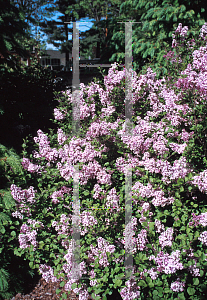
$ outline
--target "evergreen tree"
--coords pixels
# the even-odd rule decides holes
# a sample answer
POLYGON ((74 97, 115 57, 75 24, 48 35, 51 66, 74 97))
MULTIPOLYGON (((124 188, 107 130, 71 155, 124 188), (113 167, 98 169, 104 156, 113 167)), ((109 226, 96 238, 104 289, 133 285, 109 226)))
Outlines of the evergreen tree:
POLYGON ((46 9, 45 5, 50 5, 50 6, 47 7, 51 7, 51 5, 53 2, 46 0, 13 0, 15 6, 19 8, 18 9, 24 12, 25 18, 25 22, 32 24, 38 24, 38 22, 42 20, 45 16, 50 17, 51 15, 51 13, 47 10, 46 9))
POLYGON ((10 59, 10 50, 21 56, 25 56, 28 54, 24 47, 19 40, 20 37, 24 37, 29 38, 28 31, 29 27, 24 20, 25 17, 22 11, 17 8, 12 1, 6 0, 0 0, 0 52, 3 58, 3 61, 7 61, 7 65, 15 66, 15 59, 10 59))
POLYGON ((111 35, 108 31, 107 25, 112 18, 115 19, 120 16, 119 9, 120 5, 124 2, 123 0, 107 1, 98 0, 94 1, 87 1, 80 0, 79 5, 85 10, 86 14, 90 19, 94 19, 92 28, 81 35, 85 38, 82 41, 83 44, 88 46, 91 51, 94 46, 96 47, 96 57, 101 59, 101 61, 108 61, 107 49, 105 49, 107 46, 108 34, 111 35), (101 20, 101 18, 105 18, 105 20, 101 20))

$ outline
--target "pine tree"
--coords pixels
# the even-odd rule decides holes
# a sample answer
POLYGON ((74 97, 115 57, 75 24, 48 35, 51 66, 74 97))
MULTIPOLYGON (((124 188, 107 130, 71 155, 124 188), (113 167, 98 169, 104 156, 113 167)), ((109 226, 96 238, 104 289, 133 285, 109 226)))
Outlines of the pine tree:
POLYGON ((85 11, 88 18, 94 19, 92 28, 84 33, 85 38, 84 43, 88 44, 89 46, 91 42, 95 43, 91 47, 96 46, 96 57, 101 59, 102 62, 107 61, 107 57, 106 53, 108 49, 104 49, 107 47, 108 34, 110 35, 108 30, 107 25, 110 19, 115 19, 120 16, 119 9, 120 5, 124 2, 123 0, 107 1, 98 0, 94 1, 87 1, 80 0, 79 4, 85 11), (100 19, 105 18, 105 21, 100 19))
POLYGON ((29 38, 28 29, 28 24, 24 20, 25 17, 22 11, 16 7, 12 1, 6 0, 0 0, 0 52, 4 61, 13 66, 15 66, 16 60, 9 59, 11 50, 12 51, 21 56, 25 56, 28 54, 23 45, 19 41, 19 37, 25 37, 29 38))

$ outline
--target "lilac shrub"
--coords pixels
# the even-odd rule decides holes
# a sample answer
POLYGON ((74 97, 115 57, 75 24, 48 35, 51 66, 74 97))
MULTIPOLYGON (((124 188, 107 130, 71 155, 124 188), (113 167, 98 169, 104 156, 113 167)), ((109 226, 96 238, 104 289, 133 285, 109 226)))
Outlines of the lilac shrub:
MULTIPOLYGON (((205 120, 206 106, 206 94, 207 44, 196 50, 186 39, 188 29, 180 24, 173 37, 172 48, 186 47, 188 54, 192 52, 187 58, 176 56, 176 60, 172 61, 171 69, 186 66, 179 78, 171 73, 168 78, 156 79, 156 74, 149 68, 146 74, 139 77, 132 70, 131 77, 133 112, 133 136, 125 136, 125 109, 124 104, 125 70, 119 72, 114 64, 105 78, 103 87, 96 81, 87 86, 80 84, 80 135, 71 137, 73 96, 69 90, 62 93, 59 99, 59 106, 54 110, 55 122, 59 124, 58 132, 46 136, 40 129, 34 139, 37 146, 29 158, 24 157, 22 164, 32 175, 35 185, 24 189, 11 184, 11 193, 17 204, 17 210, 13 214, 14 219, 19 218, 22 223, 19 235, 19 255, 23 255, 31 261, 30 268, 38 268, 40 273, 45 280, 58 281, 70 293, 72 289, 83 300, 87 300, 90 293, 94 299, 106 298, 113 288, 118 289, 123 300, 140 299, 206 299, 206 257, 207 233, 204 228, 207 224, 206 199, 206 174, 205 137, 207 125, 205 120), (80 229, 80 274, 82 278, 78 280, 72 279, 73 254, 72 249, 74 242, 72 238, 73 202, 73 181, 74 167, 79 163, 79 194, 81 209, 79 221, 80 229), (124 209, 125 193, 125 177, 129 166, 132 170, 132 190, 130 194, 133 200, 132 215, 131 222, 125 226, 125 213, 124 209), (129 280, 125 278, 124 258, 126 233, 132 237, 133 251, 133 274, 129 280), (195 149, 199 149, 199 155, 203 157, 198 165, 195 149)), ((201 29, 199 41, 205 45, 206 23, 201 29)), ((165 58, 173 59, 172 52, 165 58)))

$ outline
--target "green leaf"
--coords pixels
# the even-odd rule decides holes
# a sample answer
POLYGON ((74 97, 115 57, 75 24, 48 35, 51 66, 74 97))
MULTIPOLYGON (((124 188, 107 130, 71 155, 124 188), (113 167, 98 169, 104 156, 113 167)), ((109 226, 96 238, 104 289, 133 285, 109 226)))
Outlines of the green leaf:
POLYGON ((63 299, 67 299, 68 298, 65 292, 64 294, 63 292, 62 297, 63 299))
POLYGON ((90 195, 89 194, 89 192, 87 191, 83 191, 83 194, 86 196, 90 195))
POLYGON ((6 231, 4 227, 2 226, 0 230, 0 231, 3 235, 6 231))
POLYGON ((33 262, 29 262, 29 267, 33 269, 34 269, 34 263, 33 262))
POLYGON ((72 290, 73 289, 77 288, 77 283, 73 283, 71 286, 72 290))
POLYGON ((190 241, 194 240, 193 239, 193 235, 194 234, 190 233, 188 235, 190 241))
POLYGON ((45 243, 42 241, 39 242, 39 247, 37 248, 42 249, 44 247, 45 243))
POLYGON ((42 212, 43 214, 47 214, 47 209, 45 207, 42 212))
POLYGON ((199 279, 197 278, 193 278, 193 285, 198 285, 199 283, 199 279))
POLYGON ((60 284, 60 287, 62 287, 66 284, 65 283, 63 280, 60 284))
POLYGON ((187 288, 187 293, 190 295, 194 295, 195 293, 195 289, 190 287, 187 288))
POLYGON ((102 289, 100 288, 95 288, 94 291, 95 294, 98 294, 102 292, 102 289))
POLYGON ((56 294, 58 294, 62 291, 60 289, 56 289, 56 294))
POLYGON ((154 283, 153 283, 151 278, 147 277, 146 280, 147 283, 150 288, 153 287, 154 287, 154 283))
POLYGON ((201 260, 204 261, 206 260, 206 256, 203 252, 201 255, 201 260))
POLYGON ((185 300, 186 299, 184 293, 178 293, 178 297, 180 297, 177 299, 181 300, 185 300))
POLYGON ((120 286, 121 286, 122 282, 122 280, 118 279, 116 279, 115 282, 115 287, 120 286))
POLYGON ((107 282, 108 278, 109 277, 105 274, 102 279, 103 282, 107 282))
POLYGON ((147 285, 145 281, 144 280, 140 280, 137 285, 141 287, 147 287, 147 285))
POLYGON ((120 271, 120 267, 116 267, 114 270, 115 273, 118 273, 120 271))
POLYGON ((158 291, 156 290, 154 290, 153 293, 153 295, 156 295, 154 296, 158 295, 158 291))
POLYGON ((11 232, 11 236, 16 237, 16 233, 17 232, 13 231, 11 232))

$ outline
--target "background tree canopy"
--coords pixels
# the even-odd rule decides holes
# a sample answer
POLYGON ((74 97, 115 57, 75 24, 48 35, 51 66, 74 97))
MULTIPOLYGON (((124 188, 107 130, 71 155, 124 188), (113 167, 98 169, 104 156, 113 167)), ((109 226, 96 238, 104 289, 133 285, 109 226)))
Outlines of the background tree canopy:
POLYGON ((8 0, 0 0, 0 52, 5 59, 9 58, 9 54, 8 51, 14 51, 18 54, 23 56, 27 53, 25 50, 24 46, 20 43, 18 39, 20 36, 29 38, 28 33, 29 26, 24 20, 25 16, 23 12, 15 6, 13 2, 8 0))
MULTIPOLYGON (((163 57, 166 50, 170 49, 172 40, 172 33, 177 27, 179 23, 189 27, 189 34, 194 36, 196 31, 205 23, 207 15, 204 2, 201 0, 194 1, 186 0, 130 0, 103 1, 99 0, 94 1, 74 0, 70 1, 64 0, 58 0, 52 10, 61 12, 65 15, 59 19, 63 20, 78 21, 85 17, 94 18, 94 24, 92 28, 87 31, 80 34, 80 55, 88 58, 89 54, 93 59, 93 47, 96 46, 96 57, 100 57, 102 62, 108 61, 123 64, 125 61, 125 27, 124 22, 130 21, 139 22, 132 25, 133 57, 133 67, 136 72, 140 71, 144 65, 146 68, 149 64, 156 71, 159 77, 167 72, 166 63, 163 57), (107 20, 100 20, 106 16, 107 20), (117 23, 122 21, 123 24, 117 23)), ((72 51, 72 40, 67 40, 65 33, 66 31, 64 27, 59 27, 53 23, 46 22, 41 24, 44 31, 49 34, 49 41, 56 46, 61 46, 61 52, 72 51)), ((72 29, 68 29, 68 33, 72 33, 72 29)))
MULTIPOLYGON (((123 16, 123 21, 127 20, 123 15, 127 13, 127 18, 131 18, 131 20, 142 23, 133 25, 133 65, 135 71, 139 69, 139 66, 143 67, 143 59, 146 59, 146 65, 150 65, 160 75, 167 72, 166 68, 166 63, 163 57, 166 48, 166 50, 171 48, 172 38, 172 34, 177 27, 179 23, 189 27, 189 32, 193 37, 196 31, 205 23, 207 15, 204 7, 205 5, 202 0, 193 1, 183 0, 151 0, 153 1, 145 0, 126 0, 120 7, 120 12, 123 16), (163 66, 163 70, 161 72, 161 65, 163 66)), ((124 44, 119 42, 124 39, 124 25, 121 24, 120 29, 123 28, 120 33, 111 23, 111 28, 113 31, 112 39, 117 46, 117 51, 111 55, 111 61, 115 61, 123 63, 125 55, 123 45, 124 44)))
POLYGON ((72 52, 72 48, 73 44, 72 40, 68 40, 68 34, 72 35, 73 29, 67 29, 66 25, 61 25, 57 22, 69 22, 80 21, 81 19, 86 17, 94 19, 94 25, 89 31, 80 33, 80 55, 86 58, 90 55, 93 59, 93 47, 96 46, 96 57, 100 57, 104 47, 105 47, 105 29, 106 31, 105 23, 99 23, 102 17, 115 18, 119 15, 119 8, 123 1, 124 0, 108 1, 107 2, 98 0, 94 1, 90 1, 74 0, 70 1, 64 0, 58 0, 53 7, 48 9, 50 11, 55 11, 59 12, 63 14, 58 21, 49 21, 39 22, 42 29, 48 36, 48 42, 51 43, 56 47, 60 47, 60 52, 72 52))

